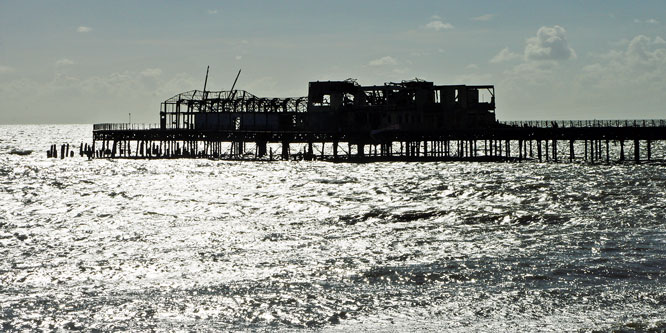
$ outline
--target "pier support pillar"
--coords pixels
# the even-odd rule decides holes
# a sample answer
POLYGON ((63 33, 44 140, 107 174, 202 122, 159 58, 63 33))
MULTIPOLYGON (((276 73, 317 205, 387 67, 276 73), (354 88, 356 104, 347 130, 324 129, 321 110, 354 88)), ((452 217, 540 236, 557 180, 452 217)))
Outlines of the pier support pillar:
POLYGON ((257 147, 257 156, 259 157, 263 157, 266 155, 267 151, 267 142, 265 141, 260 141, 256 143, 257 147))
POLYGON ((605 141, 606 149, 606 163, 609 163, 610 161, 609 143, 609 140, 607 140, 605 141))
POLYGON ((363 157, 365 154, 364 149, 365 151, 365 145, 363 144, 357 144, 357 156, 359 157, 363 157))
POLYGON ((553 139, 552 144, 553 153, 552 151, 553 159, 553 161, 557 163, 558 162, 558 158, 557 153, 558 153, 557 144, 557 140, 555 139, 553 139))
POLYGON ((305 159, 308 160, 312 160, 313 158, 313 143, 312 141, 308 141, 307 148, 307 155, 305 159))
POLYGON ((624 140, 620 140, 620 161, 625 161, 624 144, 624 140))
POLYGON ((287 141, 283 141, 282 144, 282 160, 289 160, 290 151, 289 144, 291 144, 287 141))
POLYGON ((584 141, 584 161, 587 161, 588 159, 588 142, 586 138, 584 141))
POLYGON ((573 163, 575 159, 574 144, 575 140, 569 140, 569 159, 571 163, 573 163))
POLYGON ((340 144, 336 141, 335 141, 331 144, 333 144, 333 154, 334 160, 337 160, 338 156, 337 157, 338 153, 338 144, 340 144))
POLYGON ((637 139, 635 139, 634 142, 634 155, 635 163, 638 164, 640 163, 640 141, 637 139))
POLYGON ((651 159, 651 140, 647 140, 647 161, 650 161, 651 159))

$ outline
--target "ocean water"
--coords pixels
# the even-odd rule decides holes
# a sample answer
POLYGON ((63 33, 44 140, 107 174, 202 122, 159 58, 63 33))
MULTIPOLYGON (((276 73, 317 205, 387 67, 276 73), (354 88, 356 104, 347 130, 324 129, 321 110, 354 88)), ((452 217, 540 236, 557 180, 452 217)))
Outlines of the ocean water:
MULTIPOLYGON (((324 331, 599 331, 666 330, 666 167, 662 164, 638 165, 605 165, 518 163, 385 163, 355 164, 319 162, 237 162, 202 159, 158 160, 46 159, 49 144, 91 142, 91 125, 29 126, 0 126, 0 330, 143 330, 174 331, 318 329, 324 331), (27 150, 36 151, 26 156, 15 153, 27 150)), ((664 157, 664 147, 658 145, 653 155, 664 157)))

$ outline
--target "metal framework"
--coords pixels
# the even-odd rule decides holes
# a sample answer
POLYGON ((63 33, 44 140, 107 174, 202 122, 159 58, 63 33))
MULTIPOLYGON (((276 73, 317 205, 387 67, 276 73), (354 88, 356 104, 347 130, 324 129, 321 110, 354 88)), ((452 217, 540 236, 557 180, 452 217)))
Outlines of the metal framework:
POLYGON ((160 112, 160 123, 162 129, 196 129, 195 117, 196 113, 245 113, 249 112, 268 113, 302 113, 307 112, 307 97, 270 98, 264 97, 258 97, 244 90, 220 91, 211 91, 191 90, 174 96, 161 103, 160 112))

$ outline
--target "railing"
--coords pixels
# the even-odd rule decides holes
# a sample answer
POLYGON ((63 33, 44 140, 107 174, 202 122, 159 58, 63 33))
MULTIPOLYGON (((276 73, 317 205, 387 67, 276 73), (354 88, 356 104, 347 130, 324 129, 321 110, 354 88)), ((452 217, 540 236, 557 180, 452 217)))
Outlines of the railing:
MULTIPOLYGON (((613 127, 666 127, 666 119, 648 119, 644 120, 555 120, 511 121, 498 121, 499 124, 508 126, 517 127, 548 128, 590 128, 613 127)), ((144 123, 102 123, 93 125, 93 131, 100 131, 135 130, 143 130, 160 129, 159 124, 153 123, 148 124, 144 123)))
POLYGON ((93 124, 93 131, 101 131, 122 130, 141 130, 160 129, 159 124, 153 123, 148 124, 144 123, 103 123, 99 124, 93 124))
POLYGON ((646 119, 644 120, 545 120, 523 121, 499 121, 499 124, 516 127, 556 128, 588 128, 611 127, 666 127, 666 119, 646 119))

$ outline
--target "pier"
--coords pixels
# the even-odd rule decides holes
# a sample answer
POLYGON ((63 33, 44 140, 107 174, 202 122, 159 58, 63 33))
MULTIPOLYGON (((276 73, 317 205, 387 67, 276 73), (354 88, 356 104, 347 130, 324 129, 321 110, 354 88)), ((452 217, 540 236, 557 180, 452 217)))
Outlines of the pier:
MULTIPOLYGON (((418 79, 363 87, 354 80, 309 82, 308 96, 283 98, 258 97, 246 91, 233 89, 226 91, 206 91, 207 75, 203 90, 193 90, 177 94, 161 103, 158 124, 108 123, 93 125, 93 144, 80 146, 80 155, 92 158, 201 158, 247 160, 315 160, 361 162, 384 161, 519 161, 607 163, 629 161, 637 163, 665 160, 664 152, 655 157, 652 148, 666 140, 666 120, 618 120, 501 122, 495 118, 495 90, 493 85, 439 85, 418 79)), ((50 155, 57 155, 52 148, 50 155)))
POLYGON ((131 124, 94 124, 92 154, 96 158, 201 158, 255 160, 285 160, 294 159, 360 162, 381 161, 434 161, 438 160, 501 161, 579 162, 602 163, 629 161, 637 163, 644 161, 664 161, 664 156, 654 157, 651 151, 656 142, 666 141, 666 120, 609 120, 605 121, 545 121, 499 122, 491 128, 419 132, 390 131, 364 136, 341 133, 328 133, 300 131, 209 130, 181 129, 164 130, 155 125, 131 124))

